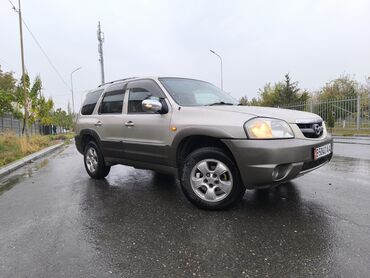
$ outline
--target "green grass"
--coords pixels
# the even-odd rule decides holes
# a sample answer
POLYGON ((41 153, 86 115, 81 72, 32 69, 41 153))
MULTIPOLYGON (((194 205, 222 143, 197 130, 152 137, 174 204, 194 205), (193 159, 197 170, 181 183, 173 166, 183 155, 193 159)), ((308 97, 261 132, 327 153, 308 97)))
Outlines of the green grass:
POLYGON ((49 135, 48 135, 51 140, 69 140, 73 138, 74 138, 75 134, 73 133, 65 133, 65 134, 49 135))
POLYGON ((27 137, 19 137, 12 133, 0 133, 0 167, 10 163, 19 159, 23 157, 60 142, 65 141, 73 137, 73 134, 47 135, 38 135, 30 136, 27 141, 27 137))

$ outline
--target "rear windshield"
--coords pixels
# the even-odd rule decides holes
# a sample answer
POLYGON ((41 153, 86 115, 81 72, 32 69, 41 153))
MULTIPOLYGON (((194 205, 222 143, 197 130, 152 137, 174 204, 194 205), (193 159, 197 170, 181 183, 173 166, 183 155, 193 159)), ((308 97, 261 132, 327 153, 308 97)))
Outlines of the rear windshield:
POLYGON ((91 115, 93 112, 96 104, 101 95, 104 90, 105 89, 101 89, 94 91, 90 92, 87 94, 82 106, 81 110, 81 114, 84 115, 91 115))

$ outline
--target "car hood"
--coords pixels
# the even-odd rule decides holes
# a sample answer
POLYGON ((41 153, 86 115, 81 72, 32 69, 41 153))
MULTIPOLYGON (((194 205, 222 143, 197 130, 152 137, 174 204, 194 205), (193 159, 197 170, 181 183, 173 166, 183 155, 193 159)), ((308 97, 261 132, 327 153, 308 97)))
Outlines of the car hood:
POLYGON ((248 106, 236 106, 216 105, 203 108, 210 110, 233 112, 238 113, 247 114, 251 116, 262 117, 267 117, 281 119, 289 123, 305 122, 312 121, 318 122, 319 121, 323 121, 321 117, 313 113, 294 110, 289 109, 273 108, 268 107, 248 106))

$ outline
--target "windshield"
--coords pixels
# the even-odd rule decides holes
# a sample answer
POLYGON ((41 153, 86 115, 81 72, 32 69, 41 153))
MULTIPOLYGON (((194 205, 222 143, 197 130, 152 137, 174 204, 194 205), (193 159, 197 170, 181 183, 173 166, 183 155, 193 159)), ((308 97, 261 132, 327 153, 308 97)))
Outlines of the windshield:
POLYGON ((219 105, 235 105, 238 103, 232 97, 215 86, 207 82, 198 80, 179 78, 159 78, 160 81, 172 97, 179 105, 186 106, 196 106, 219 105))

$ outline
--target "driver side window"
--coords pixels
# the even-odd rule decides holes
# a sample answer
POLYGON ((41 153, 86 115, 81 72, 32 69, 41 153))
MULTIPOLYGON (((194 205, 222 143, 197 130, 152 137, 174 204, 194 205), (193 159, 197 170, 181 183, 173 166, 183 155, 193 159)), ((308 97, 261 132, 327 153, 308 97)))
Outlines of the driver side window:
POLYGON ((144 111, 142 108, 142 101, 146 99, 153 99, 161 101, 165 97, 162 91, 159 87, 154 81, 150 80, 143 80, 137 81, 130 82, 128 88, 129 88, 128 109, 128 113, 154 113, 149 111, 144 111))

